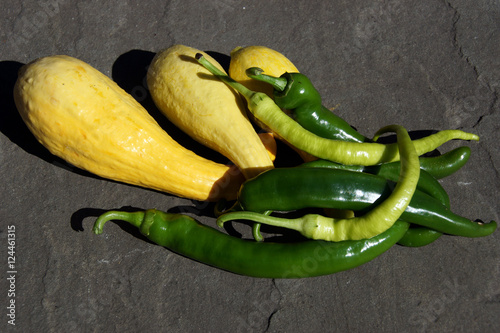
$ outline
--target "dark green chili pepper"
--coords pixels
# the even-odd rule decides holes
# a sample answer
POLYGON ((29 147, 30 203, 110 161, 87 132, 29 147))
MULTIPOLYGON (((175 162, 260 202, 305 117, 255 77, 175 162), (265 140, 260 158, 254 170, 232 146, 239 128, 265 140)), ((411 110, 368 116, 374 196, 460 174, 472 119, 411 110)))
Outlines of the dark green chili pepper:
POLYGON ((369 142, 370 140, 358 132, 343 119, 332 112, 322 105, 322 100, 320 95, 307 76, 300 73, 285 73, 278 78, 263 74, 263 70, 257 67, 253 67, 246 70, 246 74, 251 78, 271 84, 274 88, 273 95, 274 102, 281 108, 290 112, 293 119, 304 128, 320 137, 337 140, 357 142, 369 142))
MULTIPOLYGON (((238 196, 238 204, 243 211, 257 212, 274 211, 291 211, 304 208, 328 208, 352 210, 362 212, 371 209, 385 199, 392 191, 392 182, 375 175, 357 172, 324 168, 277 168, 263 173, 252 179, 248 180, 241 186, 238 196)), ((420 191, 416 190, 407 208, 400 218, 401 220, 448 234, 467 237, 478 237, 490 235, 496 228, 496 224, 493 220, 489 223, 477 223, 456 214, 451 211, 438 200, 420 191)))
MULTIPOLYGON (((440 155, 428 157, 424 156, 419 156, 420 167, 423 172, 421 172, 421 177, 428 177, 423 174, 427 173, 436 179, 442 179, 456 172, 464 166, 470 158, 471 150, 469 146, 462 146, 440 155)), ((337 163, 325 160, 317 160, 302 164, 301 166, 318 167, 336 167, 343 168, 354 171, 365 172, 381 175, 385 177, 387 176, 386 172, 390 170, 392 174, 392 178, 386 177, 395 182, 395 169, 399 168, 399 162, 394 162, 371 166, 361 166, 349 165, 341 166, 337 163)), ((420 190, 425 190, 421 187, 420 190)), ((419 186, 424 184, 419 184, 419 186)))
POLYGON ((420 247, 428 245, 433 242, 442 236, 442 233, 438 231, 423 227, 416 226, 411 224, 410 227, 403 237, 398 241, 398 244, 409 247, 420 247))
POLYGON ((123 220, 139 228, 140 232, 153 242, 177 253, 205 264, 238 274, 255 277, 268 278, 300 278, 326 275, 350 269, 370 261, 386 251, 396 243, 404 234, 408 228, 408 223, 402 222, 397 222, 385 232, 370 239, 357 241, 331 242, 307 240, 293 243, 259 242, 245 240, 234 237, 202 224, 188 216, 180 214, 172 214, 156 210, 148 210, 136 212, 109 211, 100 216, 94 224, 93 230, 94 234, 102 234, 104 223, 110 220, 123 220))
MULTIPOLYGON (((304 163, 297 167, 317 167, 339 169, 359 172, 363 172, 380 176, 391 181, 395 182, 398 180, 400 169, 400 163, 398 162, 386 163, 373 166, 367 166, 345 165, 325 160, 318 160, 304 163)), ((430 174, 424 170, 421 170, 419 179, 417 185, 417 189, 432 196, 442 202, 444 205, 449 207, 450 203, 449 197, 446 191, 438 181, 430 174)))
POLYGON ((421 169, 431 174, 435 179, 441 179, 451 175, 457 171, 465 165, 469 159, 471 154, 471 149, 467 146, 462 146, 445 153, 441 155, 429 157, 420 157, 420 165, 421 169))
MULTIPOLYGON (((461 146, 445 153, 435 156, 420 156, 419 158, 421 170, 429 174, 436 179, 441 179, 449 176, 456 172, 464 166, 470 158, 471 150, 469 146, 461 146)), ((400 164, 397 162, 392 162, 371 166, 347 165, 343 166, 344 168, 354 171, 374 173, 380 166, 389 164, 394 166, 388 167, 392 169, 400 164)), ((337 163, 326 160, 319 159, 301 164, 304 166, 319 167, 334 167, 337 163)), ((387 168, 385 166, 381 169, 387 168)))
MULTIPOLYGON (((210 71, 214 75, 241 94, 247 101, 248 110, 261 122, 280 137, 295 147, 316 157, 344 164, 371 165, 399 160, 399 152, 397 144, 383 144, 371 142, 351 142, 339 140, 334 140, 323 138, 305 129, 283 112, 270 97, 264 93, 254 92, 232 79, 204 58, 202 54, 197 54, 196 58, 198 62, 210 71)), ((452 139, 473 140, 480 140, 477 135, 459 130, 445 130, 414 141, 413 143, 418 155, 432 151, 444 143, 452 139)))

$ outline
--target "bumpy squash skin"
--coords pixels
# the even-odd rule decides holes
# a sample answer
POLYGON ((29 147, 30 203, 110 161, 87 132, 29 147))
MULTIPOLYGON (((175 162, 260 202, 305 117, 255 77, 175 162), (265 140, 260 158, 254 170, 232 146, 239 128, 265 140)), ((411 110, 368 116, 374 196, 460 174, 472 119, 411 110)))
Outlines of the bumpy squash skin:
POLYGON ((221 66, 211 57, 202 51, 183 45, 175 45, 156 54, 148 70, 147 81, 151 95, 158 109, 173 123, 197 141, 217 151, 229 159, 238 166, 246 178, 251 178, 266 170, 273 168, 273 163, 266 149, 246 115, 245 103, 240 96, 212 74, 195 60, 196 53, 201 53, 222 70, 221 66))
POLYGON ((205 159, 182 147, 165 132, 139 103, 105 75, 89 65, 79 60, 68 56, 58 55, 39 59, 22 67, 14 89, 15 103, 22 118, 35 137, 53 154, 80 168, 105 178, 153 189, 192 199, 214 201, 224 198, 229 199, 234 198, 243 179, 242 175, 234 168, 205 159))
POLYGON ((278 77, 287 72, 300 72, 291 61, 279 52, 264 46, 256 46, 237 47, 231 51, 231 57, 229 71, 229 76, 235 80, 241 83, 249 89, 266 93, 269 97, 273 97, 273 88, 269 85, 263 82, 251 79, 245 73, 246 69, 253 67, 259 67, 263 70, 265 74, 278 77))

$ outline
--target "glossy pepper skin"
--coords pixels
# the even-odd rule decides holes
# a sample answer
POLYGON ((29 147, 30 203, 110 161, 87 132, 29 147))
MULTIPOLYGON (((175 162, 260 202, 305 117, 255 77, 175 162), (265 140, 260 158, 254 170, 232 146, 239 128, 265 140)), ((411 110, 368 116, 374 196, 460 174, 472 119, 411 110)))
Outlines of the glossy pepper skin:
MULTIPOLYGON (((324 168, 279 168, 267 171, 252 179, 245 182, 240 189, 238 196, 238 204, 242 210, 262 213, 268 211, 291 211, 304 208, 329 208, 350 210, 362 212, 370 209, 383 200, 392 192, 392 183, 381 177, 365 173, 324 168)), ((474 222, 466 218, 453 213, 438 200, 420 191, 416 190, 406 210, 401 216, 401 220, 448 234, 467 237, 480 237, 489 235, 497 228, 494 221, 484 224, 474 222)))
MULTIPOLYGON (((380 176, 388 180, 395 182, 398 180, 400 169, 400 163, 398 162, 386 163, 374 166, 367 166, 345 165, 325 160, 317 160, 304 163, 298 167, 330 168, 333 169, 346 170, 358 172, 363 172, 380 176)), ((450 207, 450 200, 448 194, 438 181, 429 173, 425 170, 421 170, 419 179, 417 185, 417 189, 427 194, 428 194, 442 202, 445 206, 450 207)), ((423 158, 419 158, 420 161, 423 158)))
POLYGON ((143 235, 153 242, 177 253, 205 264, 238 274, 254 277, 265 278, 301 278, 325 275, 351 269, 372 260, 392 247, 404 234, 408 228, 408 224, 404 222, 397 222, 387 231, 371 239, 358 241, 333 242, 315 241, 308 240, 292 243, 255 242, 234 237, 202 224, 188 216, 180 214, 172 214, 153 209, 144 211, 132 212, 110 211, 103 214, 96 220, 93 230, 94 234, 101 234, 105 223, 110 220, 123 220, 137 227, 143 235))
POLYGON ((463 146, 454 149, 441 155, 436 156, 432 157, 420 157, 420 165, 421 169, 431 174, 435 179, 441 179, 451 175, 456 172, 466 164, 470 157, 471 153, 471 148, 467 146, 463 146))
POLYGON ((399 245, 410 247, 420 247, 428 245, 436 240, 442 236, 441 232, 431 229, 423 227, 416 226, 411 224, 410 227, 403 237, 398 241, 399 245))
POLYGON ((358 132, 353 128, 343 119, 332 112, 322 105, 322 99, 319 93, 308 77, 300 73, 285 73, 278 78, 275 78, 262 74, 262 70, 258 68, 251 68, 247 70, 247 75, 252 78, 265 81, 273 85, 273 98, 276 104, 281 108, 290 112, 293 119, 303 127, 309 131, 321 137, 330 139, 355 142, 369 142, 370 140, 358 132))

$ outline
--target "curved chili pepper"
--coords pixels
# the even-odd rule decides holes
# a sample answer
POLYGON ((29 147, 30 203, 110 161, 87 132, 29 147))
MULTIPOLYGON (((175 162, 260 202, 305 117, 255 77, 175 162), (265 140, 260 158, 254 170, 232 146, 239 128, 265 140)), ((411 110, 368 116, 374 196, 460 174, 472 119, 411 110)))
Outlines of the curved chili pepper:
MULTIPOLYGON (((399 160, 399 153, 397 144, 364 143, 335 140, 322 138, 305 129, 287 115, 275 104, 273 100, 264 93, 254 92, 229 77, 204 58, 202 54, 196 54, 196 60, 214 75, 241 94, 247 101, 247 107, 254 116, 282 138, 297 148, 317 157, 344 164, 371 165, 399 160)), ((473 140, 480 140, 477 135, 457 130, 444 130, 417 140, 413 141, 417 154, 421 155, 435 149, 444 143, 452 139, 473 140)))
POLYGON ((471 154, 471 149, 467 146, 462 146, 445 153, 441 155, 430 157, 420 157, 420 163, 421 169, 426 171, 430 174, 437 179, 441 179, 451 175, 457 171, 465 165, 469 159, 471 154))
MULTIPOLYGON (((405 129, 401 126, 394 125, 383 128, 377 132, 376 136, 391 130, 397 133, 397 141, 401 156, 401 171, 396 186, 390 195, 379 205, 362 216, 349 218, 331 218, 316 214, 310 214, 298 219, 289 220, 276 218, 266 215, 258 215, 266 218, 259 219, 255 222, 296 230, 306 237, 318 240, 337 241, 369 239, 389 229, 400 217, 407 207, 415 191, 419 178, 420 170, 418 157, 410 137, 405 129)), ((237 218, 248 219, 256 213, 240 212, 235 212, 222 215, 217 220, 219 227, 226 221, 237 218)))
POLYGON ((238 274, 255 277, 266 278, 298 278, 311 277, 330 274, 354 268, 372 260, 386 251, 396 243, 404 234, 408 228, 408 224, 404 222, 397 222, 389 229, 383 233, 367 240, 338 242, 330 242, 307 240, 293 243, 257 242, 241 239, 234 237, 202 224, 189 216, 178 214, 172 214, 156 210, 147 210, 136 212, 109 211, 100 216, 96 221, 93 228, 94 234, 101 234, 105 223, 110 220, 123 220, 137 227, 143 235, 153 242, 177 253, 205 264, 238 274))
POLYGON ((298 73, 285 73, 278 78, 264 74, 262 69, 257 67, 253 67, 246 70, 246 74, 251 78, 268 83, 274 88, 273 93, 273 98, 275 102, 280 108, 285 109, 290 112, 293 119, 304 128, 313 133, 321 137, 330 139, 355 142, 368 142, 372 141, 358 132, 343 119, 332 112, 322 105, 322 100, 320 95, 309 79, 304 74, 298 73))
MULTIPOLYGON (((305 208, 328 208, 352 210, 360 213, 372 209, 380 202, 390 195, 393 183, 379 176, 365 173, 324 168, 277 168, 265 172, 252 179, 246 181, 240 188, 237 205, 244 211, 261 213, 269 210, 274 211, 292 211, 305 208)), ((497 228, 494 221, 487 223, 478 223, 454 213, 436 199, 420 191, 416 190, 406 210, 401 216, 401 220, 448 234, 467 237, 480 237, 489 235, 497 228)))

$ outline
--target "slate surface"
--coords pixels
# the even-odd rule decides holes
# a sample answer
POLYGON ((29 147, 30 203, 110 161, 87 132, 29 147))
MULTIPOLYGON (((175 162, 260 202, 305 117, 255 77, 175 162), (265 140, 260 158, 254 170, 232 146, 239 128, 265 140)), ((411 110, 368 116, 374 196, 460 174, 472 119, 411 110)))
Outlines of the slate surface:
MULTIPOLYGON (((426 247, 415 249, 397 246, 375 260, 356 269, 329 276, 297 280, 268 280, 239 276, 200 264, 147 242, 122 224, 110 223, 100 237, 90 233, 95 217, 104 210, 128 206, 186 212, 213 226, 208 205, 101 179, 77 170, 50 154, 33 139, 15 110, 11 94, 18 67, 41 56, 65 54, 80 58, 114 79, 150 110, 154 110, 144 83, 145 69, 154 52, 178 43, 227 55, 237 45, 266 45, 283 53, 318 86, 325 103, 367 136, 386 124, 400 123, 412 131, 457 128, 476 133, 482 138, 479 143, 449 142, 440 149, 446 151, 466 143, 474 152, 466 168, 441 182, 450 194, 453 211, 473 219, 499 220, 499 178, 500 4, 498 0, 460 1, 227 1, 72 1, 68 0, 2 1, 0 51, 1 116, 0 155, 2 187, 0 213, 0 319, 0 331, 41 332, 131 332, 148 330, 155 332, 294 332, 313 331, 364 332, 500 332, 500 258, 499 233, 479 240, 447 236, 426 247), (15 264, 8 267, 8 230, 15 226, 15 264), (14 313, 15 326, 8 323, 14 313)), ((194 144, 178 132, 179 141, 194 150, 219 158, 194 144)))

